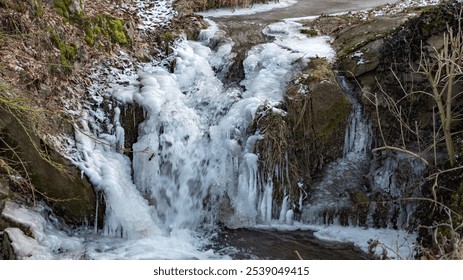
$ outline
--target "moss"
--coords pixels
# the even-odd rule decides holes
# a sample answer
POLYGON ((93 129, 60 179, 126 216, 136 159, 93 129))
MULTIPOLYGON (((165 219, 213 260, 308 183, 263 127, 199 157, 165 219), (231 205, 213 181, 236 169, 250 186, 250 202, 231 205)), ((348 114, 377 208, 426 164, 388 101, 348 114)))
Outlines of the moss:
POLYGON ((76 44, 72 43, 68 44, 62 41, 56 33, 52 32, 51 38, 50 38, 53 43, 60 51, 60 62, 64 70, 68 73, 72 72, 72 64, 74 61, 76 56, 77 50, 78 49, 76 44))
POLYGON ((354 224, 355 225, 362 226, 366 226, 367 225, 368 215, 368 211, 370 203, 370 199, 369 198, 363 191, 354 189, 354 190, 349 191, 350 199, 352 201, 352 205, 354 205, 349 210, 351 218, 351 220, 354 224))
POLYGON ((43 16, 43 12, 42 3, 38 3, 37 7, 35 8, 35 12, 36 16, 40 17, 43 16))
POLYGON ((54 7, 58 10, 58 14, 65 18, 69 19, 70 15, 69 8, 70 0, 54 0, 54 7))
POLYGON ((316 132, 315 136, 321 140, 326 140, 330 139, 333 135, 337 133, 339 128, 345 126, 348 117, 350 113, 350 103, 347 98, 341 96, 336 102, 334 102, 328 110, 321 110, 318 115, 319 116, 314 118, 316 122, 324 123, 323 128, 316 132))
MULTIPOLYGON (((314 131, 314 136, 319 139, 323 143, 337 133, 339 129, 342 129, 345 125, 350 112, 350 102, 340 89, 336 83, 335 78, 330 65, 326 59, 322 58, 315 58, 310 61, 307 69, 304 73, 303 78, 299 82, 299 89, 304 88, 308 91, 304 93, 311 99, 311 109, 313 114, 311 120, 314 131)), ((299 92, 293 92, 289 94, 295 96, 299 92)))
POLYGON ((165 42, 171 42, 173 40, 174 36, 172 32, 167 32, 161 35, 161 40, 165 42))
POLYGON ((94 46, 100 41, 103 45, 105 41, 107 41, 121 45, 130 45, 131 41, 127 33, 125 26, 125 22, 121 19, 117 18, 107 15, 100 15, 90 18, 84 19, 85 40, 89 45, 94 46))
POLYGON ((311 37, 318 36, 318 32, 316 30, 312 29, 302 29, 299 31, 303 34, 308 35, 306 36, 311 37))
POLYGON ((92 46, 94 46, 95 42, 95 34, 94 29, 93 29, 89 27, 85 27, 85 39, 86 43, 92 46))
POLYGON ((168 55, 170 54, 170 48, 171 42, 172 42, 174 38, 174 34, 171 32, 167 32, 163 34, 159 37, 160 41, 159 44, 162 45, 163 45, 165 54, 168 55))
POLYGON ((108 24, 110 28, 109 31, 113 40, 114 41, 121 45, 124 45, 129 44, 129 39, 126 33, 126 31, 124 25, 125 24, 123 20, 111 17, 107 17, 108 24))
POLYGON ((84 15, 82 11, 71 12, 69 8, 70 4, 71 4, 71 0, 54 0, 54 6, 57 10, 59 15, 60 15, 66 19, 75 22, 79 22, 83 19, 84 15))

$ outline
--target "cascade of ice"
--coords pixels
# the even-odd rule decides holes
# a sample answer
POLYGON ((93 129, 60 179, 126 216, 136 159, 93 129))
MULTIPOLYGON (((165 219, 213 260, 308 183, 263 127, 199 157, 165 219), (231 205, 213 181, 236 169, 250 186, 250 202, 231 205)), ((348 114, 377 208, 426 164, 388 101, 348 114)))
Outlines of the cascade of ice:
POLYGON ((343 157, 352 160, 352 157, 365 157, 367 153, 371 147, 372 135, 371 126, 370 122, 366 119, 364 115, 362 106, 352 92, 351 87, 347 83, 346 78, 341 75, 338 79, 341 86, 346 93, 352 105, 352 108, 347 128, 346 128, 344 144, 343 151, 343 157))
POLYGON ((402 198, 410 196, 419 197, 423 174, 425 167, 420 161, 405 154, 389 152, 385 152, 379 157, 368 156, 372 143, 372 129, 370 123, 363 113, 363 108, 352 92, 351 88, 345 78, 341 76, 338 81, 352 102, 352 109, 345 135, 345 140, 343 152, 343 157, 332 163, 326 168, 323 180, 314 185, 309 196, 309 202, 304 207, 302 218, 305 223, 326 224, 355 225, 389 228, 406 228, 412 221, 411 214, 416 206, 402 198), (399 178, 398 174, 407 172, 408 178, 399 178), (393 202, 401 199, 402 202, 393 202), (380 199, 381 203, 375 201, 380 199))
MULTIPOLYGON (((248 135, 246 131, 253 120, 257 108, 264 104, 271 106, 278 104, 282 99, 286 85, 311 57, 318 56, 332 57, 333 53, 327 42, 327 37, 309 38, 299 33, 300 24, 289 21, 269 25, 264 32, 273 42, 253 47, 244 63, 246 78, 241 82, 245 90, 224 87, 215 70, 224 73, 232 56, 232 41, 222 40, 220 46, 213 52, 206 44, 220 40, 221 33, 213 22, 200 36, 202 42, 179 41, 174 52, 176 64, 173 74, 161 66, 153 64, 141 65, 125 84, 113 87, 112 96, 116 99, 141 105, 146 115, 144 122, 140 125, 138 140, 133 146, 133 163, 131 167, 128 157, 120 153, 124 138, 124 131, 120 124, 120 109, 115 107, 113 121, 106 121, 107 117, 100 111, 83 120, 84 133, 79 134, 79 149, 83 155, 77 161, 95 185, 105 193, 107 205, 105 233, 126 236, 139 236, 134 232, 143 233, 157 232, 165 235, 177 230, 194 230, 204 225, 204 221, 213 221, 218 206, 213 203, 228 197, 233 208, 233 219, 236 226, 252 225, 261 222, 268 223, 272 219, 272 182, 260 185, 258 175, 258 156, 254 152, 254 145, 263 135, 248 135), (136 205, 127 209, 121 201, 132 196, 136 205), (108 123, 105 129, 101 123, 108 123), (138 215, 137 208, 144 215, 138 215)), ((292 219, 287 203, 281 220, 292 219)))
POLYGON ((344 91, 351 102, 352 106, 351 112, 346 130, 343 151, 343 157, 332 163, 327 166, 322 180, 314 185, 309 196, 310 198, 308 203, 304 208, 302 217, 304 222, 326 224, 337 223, 347 224, 356 222, 339 220, 340 216, 347 215, 348 210, 351 206, 351 202, 350 193, 354 190, 363 189, 364 185, 364 176, 366 173, 366 163, 368 159, 368 153, 371 149, 372 137, 371 123, 364 115, 362 106, 354 95, 351 87, 343 76, 339 76, 338 81, 341 87, 344 91))

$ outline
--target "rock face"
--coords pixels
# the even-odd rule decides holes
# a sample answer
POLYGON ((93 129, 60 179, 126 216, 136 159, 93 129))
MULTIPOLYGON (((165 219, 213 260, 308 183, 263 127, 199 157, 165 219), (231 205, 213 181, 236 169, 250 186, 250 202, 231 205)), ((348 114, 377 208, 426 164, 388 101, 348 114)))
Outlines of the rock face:
POLYGON ((348 118, 351 107, 350 102, 343 91, 339 86, 330 64, 323 59, 314 59, 310 62, 306 71, 302 74, 301 79, 295 81, 295 85, 291 87, 287 94, 286 99, 288 106, 288 117, 293 127, 296 149, 306 149, 308 145, 311 152, 304 165, 310 165, 311 174, 320 169, 326 164, 342 156, 342 152, 344 141, 344 136, 348 118), (307 102, 305 110, 299 106, 303 105, 298 101, 303 95, 307 102))
MULTIPOLYGON (((437 230, 420 229, 420 237, 424 246, 451 247, 449 241, 456 232, 452 232, 447 228, 434 226, 437 221, 448 221, 448 217, 437 211, 433 211, 430 203, 424 200, 417 202, 416 197, 437 201, 461 213, 462 172, 449 170, 449 161, 446 147, 442 131, 435 133, 433 129, 442 126, 437 110, 436 100, 423 92, 430 92, 430 83, 423 74, 416 71, 423 57, 435 62, 435 51, 444 49, 443 36, 447 31, 448 25, 456 35, 461 20, 461 2, 448 1, 438 6, 416 10, 413 17, 410 13, 388 17, 374 18, 366 22, 355 24, 349 28, 336 33, 334 45, 339 57, 340 69, 358 83, 362 103, 373 120, 375 143, 376 147, 399 147, 419 155, 412 157, 403 153, 386 149, 374 153, 366 179, 367 193, 370 201, 375 203, 376 208, 372 216, 375 227, 393 226, 398 228, 417 227, 416 223, 437 230), (449 171, 443 176, 430 180, 426 174, 435 168, 449 171), (434 239, 437 232, 445 241, 434 239), (374 107, 372 100, 377 103, 374 107)), ((456 154, 463 154, 461 131, 463 127, 463 122, 456 117, 451 126, 456 154)), ((461 92, 461 82, 456 82, 453 86, 452 112, 461 112, 463 99, 454 97, 461 92)), ((456 164, 461 166, 462 162, 457 157, 456 164)), ((462 223, 460 215, 457 223, 462 223)), ((443 85, 446 80, 440 80, 443 85)))
POLYGON ((350 103, 342 90, 338 85, 330 64, 325 59, 313 59, 300 76, 296 78, 288 88, 281 110, 288 113, 276 112, 263 107, 258 114, 253 127, 257 131, 265 131, 264 139, 257 142, 256 147, 260 162, 261 176, 267 180, 271 179, 274 185, 273 196, 280 204, 285 193, 290 195, 291 202, 298 201, 300 194, 301 188, 308 190, 313 179, 317 177, 324 165, 342 156, 345 130, 351 107, 350 103), (280 172, 287 172, 287 176, 278 176, 275 171, 279 168, 283 168, 280 172))
POLYGON ((64 220, 66 222, 72 225, 80 225, 85 221, 92 221, 94 216, 95 198, 92 186, 87 182, 85 178, 81 178, 77 170, 74 168, 59 155, 48 146, 38 136, 31 133, 34 123, 28 123, 27 120, 22 120, 22 124, 10 113, 0 106, 0 112, 2 116, 0 120, 0 129, 3 140, 2 148, 17 147, 15 151, 17 155, 6 152, 5 156, 9 156, 13 159, 24 163, 32 183, 36 190, 35 195, 39 198, 45 199, 64 220), (31 129, 28 133, 25 129, 31 129), (15 158, 18 154, 20 158, 15 158))
POLYGON ((367 73, 375 70, 379 65, 382 54, 382 49, 384 45, 384 37, 390 32, 402 24, 406 21, 406 16, 401 16, 397 15, 392 17, 379 17, 365 23, 355 25, 345 29, 337 33, 333 45, 338 55, 340 68, 344 70, 347 77, 359 77, 367 73))

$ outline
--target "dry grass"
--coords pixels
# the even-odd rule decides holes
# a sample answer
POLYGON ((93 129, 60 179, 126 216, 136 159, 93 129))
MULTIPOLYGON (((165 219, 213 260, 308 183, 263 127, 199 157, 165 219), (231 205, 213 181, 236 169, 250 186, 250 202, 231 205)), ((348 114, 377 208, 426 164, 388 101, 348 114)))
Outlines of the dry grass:
POLYGON ((206 11, 206 10, 222 8, 230 8, 247 7, 251 7, 255 4, 264 3, 266 4, 272 2, 278 2, 278 0, 176 0, 175 3, 175 7, 180 13, 185 14, 191 14, 195 12, 206 11))

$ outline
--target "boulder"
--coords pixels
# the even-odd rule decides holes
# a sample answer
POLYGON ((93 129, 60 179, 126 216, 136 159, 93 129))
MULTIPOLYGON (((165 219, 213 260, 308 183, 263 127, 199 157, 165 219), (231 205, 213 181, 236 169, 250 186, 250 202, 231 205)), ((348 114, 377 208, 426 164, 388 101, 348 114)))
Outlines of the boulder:
POLYGON ((27 172, 36 191, 30 190, 29 196, 35 195, 46 200, 50 205, 58 216, 62 217, 64 221, 70 225, 81 225, 85 220, 90 222, 94 219, 95 195, 92 187, 85 177, 81 177, 80 172, 58 153, 56 152, 39 137, 35 134, 33 128, 38 124, 25 120, 18 120, 18 115, 14 115, 3 107, 0 107, 0 133, 2 138, 5 142, 0 145, 5 151, 3 155, 17 161, 22 161, 27 169, 20 172, 27 172), (8 149, 10 147, 15 147, 14 153, 8 149))
POLYGON ((8 228, 4 230, 3 239, 1 247, 1 251, 3 251, 3 258, 9 260, 37 259, 48 260, 53 259, 53 257, 48 249, 38 244, 36 240, 26 235, 18 228, 8 228))
POLYGON ((322 167, 326 164, 342 156, 345 130, 352 105, 338 84, 331 65, 325 59, 317 58, 311 61, 306 69, 289 85, 281 108, 260 108, 252 128, 256 131, 265 131, 264 139, 257 141, 256 149, 259 156, 261 173, 264 181, 271 179, 273 183, 273 196, 279 204, 288 193, 292 202, 299 200, 301 186, 307 190, 312 180, 319 175, 322 167), (287 165, 286 176, 279 176, 275 170, 287 165))
POLYGON ((340 69, 344 71, 347 77, 359 77, 376 69, 380 63, 382 56, 381 51, 384 45, 384 38, 393 30, 401 25, 407 19, 407 15, 397 15, 389 17, 378 17, 366 22, 362 22, 345 29, 336 34, 333 46, 337 53, 339 58, 339 63, 340 69))

